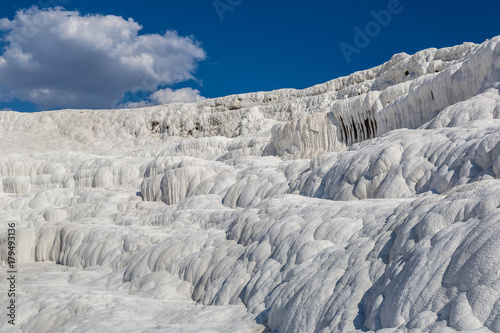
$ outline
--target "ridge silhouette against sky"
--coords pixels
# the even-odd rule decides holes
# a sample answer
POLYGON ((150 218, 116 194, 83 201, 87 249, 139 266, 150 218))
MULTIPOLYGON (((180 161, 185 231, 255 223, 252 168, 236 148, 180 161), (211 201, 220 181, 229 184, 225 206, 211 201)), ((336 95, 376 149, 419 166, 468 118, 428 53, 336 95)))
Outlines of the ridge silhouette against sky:
MULTIPOLYGON (((0 33, 2 37, 0 59, 0 110, 32 111, 62 108, 104 108, 149 105, 180 101, 191 101, 240 93, 287 88, 303 88, 381 64, 397 52, 413 53, 429 47, 445 47, 467 42, 479 43, 500 33, 497 15, 500 9, 500 3, 481 0, 473 2, 457 1, 443 1, 439 2, 402 0, 342 2, 334 1, 259 1, 241 0, 127 1, 64 0, 36 1, 4 1, 0 5, 0 33), (164 64, 155 74, 145 67, 140 71, 127 73, 129 66, 124 66, 112 71, 98 70, 95 76, 86 68, 81 68, 81 63, 72 63, 76 42, 80 55, 86 44, 74 36, 82 37, 84 32, 74 35, 73 44, 58 44, 51 50, 49 42, 43 41, 45 30, 41 28, 21 46, 24 54, 34 53, 33 57, 28 57, 24 66, 9 64, 6 52, 13 45, 5 40, 13 30, 16 12, 36 6, 46 9, 60 4, 67 11, 79 11, 78 18, 117 16, 123 18, 122 24, 133 30, 134 24, 142 26, 137 35, 149 35, 166 42, 183 41, 187 43, 182 49, 154 50, 149 55, 153 62, 170 58, 172 54, 181 54, 182 61, 164 64), (62 67, 60 57, 76 78, 82 78, 81 86, 75 85, 71 87, 54 72, 69 72, 62 67), (46 59, 55 59, 38 63, 39 71, 25 71, 30 61, 38 61, 41 48, 46 59), (115 80, 124 84, 108 91, 92 81, 107 87, 115 80), (169 30, 178 32, 169 39, 164 34, 169 30), (39 48, 31 47, 36 39, 40 42, 39 48), (8 66, 1 67, 5 59, 8 66)), ((129 59, 136 57, 156 46, 154 38, 146 45, 137 39, 130 49, 129 59)), ((112 57, 99 61, 95 58, 101 53, 88 51, 86 60, 89 67, 104 66, 112 57)), ((102 33, 112 39, 105 56, 122 51, 113 47, 124 44, 107 30, 102 33)), ((64 28, 63 13, 55 27, 64 28)), ((53 27, 50 19, 36 23, 53 27)), ((104 19, 95 28, 108 27, 104 19)), ((57 41, 62 43, 64 35, 62 29, 57 41)), ((17 25, 18 33, 27 29, 17 25)))

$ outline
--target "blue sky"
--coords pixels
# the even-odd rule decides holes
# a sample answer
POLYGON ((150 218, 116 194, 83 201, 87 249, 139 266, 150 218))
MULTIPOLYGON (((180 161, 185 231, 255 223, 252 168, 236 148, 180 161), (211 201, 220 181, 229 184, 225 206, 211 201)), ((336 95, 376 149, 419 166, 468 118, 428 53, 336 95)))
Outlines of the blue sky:
POLYGON ((404 0, 343 2, 329 1, 234 0, 130 1, 58 0, 36 1, 3 1, 0 5, 0 33, 2 37, 0 57, 0 110, 32 111, 63 108, 102 108, 136 106, 217 97, 231 94, 287 88, 303 88, 381 64, 397 52, 415 53, 423 48, 452 46, 467 41, 479 43, 500 33, 498 18, 500 3, 495 1, 432 1, 404 0), (49 14, 43 10, 26 12, 22 19, 15 13, 35 5, 46 9, 57 4, 65 8, 49 14), (15 33, 29 37, 19 41, 14 38, 15 33), (76 30, 70 36, 65 29, 74 26, 76 30), (127 31, 134 38, 126 37, 119 31, 127 31), (357 30, 367 35, 356 39, 357 30), (30 30, 29 24, 35 25, 35 32, 30 30))

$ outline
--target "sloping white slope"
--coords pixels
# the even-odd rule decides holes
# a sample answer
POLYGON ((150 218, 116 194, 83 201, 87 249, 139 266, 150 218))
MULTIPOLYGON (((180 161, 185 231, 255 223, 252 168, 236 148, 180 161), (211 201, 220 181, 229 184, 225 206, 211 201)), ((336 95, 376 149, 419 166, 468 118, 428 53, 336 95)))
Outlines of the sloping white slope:
MULTIPOLYGON (((0 316, 1 332, 77 332, 191 332, 369 332, 500 332, 500 36, 479 45, 468 43, 453 48, 424 50, 414 55, 399 54, 380 66, 303 90, 289 89, 224 97, 191 104, 179 104, 127 110, 69 110, 26 114, 0 111, 0 257, 1 263, 0 289, 6 290, 6 222, 16 222, 18 272, 18 315, 16 328, 8 324, 5 316, 0 316)), ((6 304, 7 293, 0 293, 0 304, 6 304)))

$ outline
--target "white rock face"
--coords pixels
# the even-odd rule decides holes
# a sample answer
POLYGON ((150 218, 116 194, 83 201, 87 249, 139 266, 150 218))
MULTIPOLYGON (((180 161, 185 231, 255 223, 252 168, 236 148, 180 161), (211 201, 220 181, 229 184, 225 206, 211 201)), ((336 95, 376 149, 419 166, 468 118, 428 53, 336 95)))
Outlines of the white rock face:
MULTIPOLYGON (((258 332, 500 332, 500 36, 479 45, 469 43, 450 48, 425 50, 413 55, 399 54, 383 65, 303 90, 288 89, 231 96, 187 104, 175 104, 130 110, 70 110, 33 113, 0 112, 0 288, 7 291, 8 223, 16 223, 17 296, 18 309, 15 328, 0 315, 1 332, 258 332)), ((7 293, 1 292, 0 304, 8 304, 7 293)))

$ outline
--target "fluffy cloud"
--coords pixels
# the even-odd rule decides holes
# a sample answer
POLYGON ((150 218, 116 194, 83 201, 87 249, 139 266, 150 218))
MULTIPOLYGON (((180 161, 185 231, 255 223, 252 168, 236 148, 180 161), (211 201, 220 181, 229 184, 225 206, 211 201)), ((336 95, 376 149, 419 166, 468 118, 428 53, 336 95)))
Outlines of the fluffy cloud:
MULTIPOLYGON (((75 11, 67 11, 61 8, 43 10, 33 7, 18 12, 13 20, 0 19, 0 30, 4 31, 4 41, 6 45, 0 57, 0 90, 0 98, 15 96, 21 100, 35 103, 43 109, 56 108, 108 108, 128 91, 141 90, 155 92, 159 87, 196 79, 193 75, 197 68, 198 62, 206 58, 205 52, 193 37, 181 37, 174 30, 161 34, 138 35, 142 27, 131 18, 127 20, 113 15, 82 15, 75 11)), ((172 101, 176 101, 200 93, 193 89, 178 91, 166 91, 172 101)), ((158 99, 163 98, 164 90, 156 92, 158 99)))
POLYGON ((164 104, 177 103, 191 103, 199 101, 206 99, 201 96, 199 90, 187 87, 175 90, 169 88, 161 89, 157 91, 149 96, 145 100, 138 102, 128 102, 120 105, 120 107, 129 108, 141 107, 164 104))
MULTIPOLYGON (((14 97, 10 91, 0 85, 0 102, 9 102, 13 100, 14 98, 14 97)), ((3 58, 0 58, 0 67, 1 65, 1 59, 3 58)))
POLYGON ((179 103, 184 103, 195 102, 205 99, 200 96, 200 92, 198 90, 190 88, 184 88, 173 91, 172 89, 168 88, 158 91, 151 95, 151 99, 158 104, 179 103))

